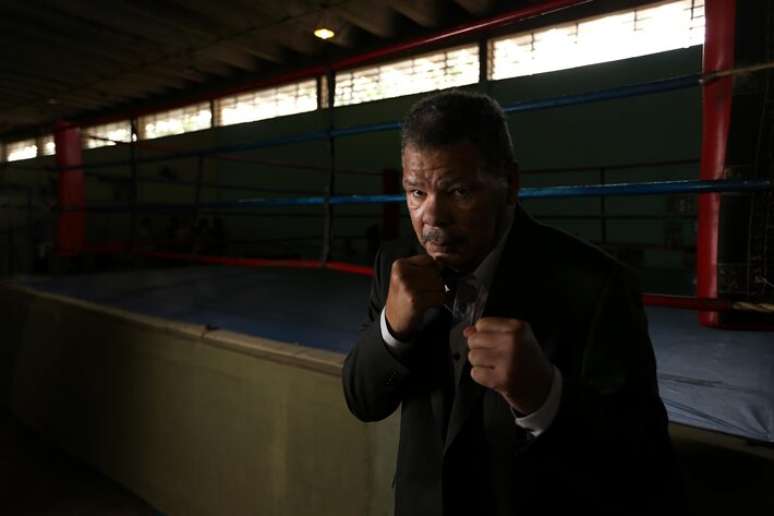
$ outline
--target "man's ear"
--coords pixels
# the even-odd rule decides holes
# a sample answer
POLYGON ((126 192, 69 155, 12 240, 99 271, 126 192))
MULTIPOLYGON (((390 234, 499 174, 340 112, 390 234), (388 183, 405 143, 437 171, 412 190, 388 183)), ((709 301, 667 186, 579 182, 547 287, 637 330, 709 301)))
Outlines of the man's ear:
POLYGON ((520 173, 518 162, 513 162, 508 169, 508 195, 507 200, 509 204, 515 205, 518 201, 518 194, 520 187, 520 173))

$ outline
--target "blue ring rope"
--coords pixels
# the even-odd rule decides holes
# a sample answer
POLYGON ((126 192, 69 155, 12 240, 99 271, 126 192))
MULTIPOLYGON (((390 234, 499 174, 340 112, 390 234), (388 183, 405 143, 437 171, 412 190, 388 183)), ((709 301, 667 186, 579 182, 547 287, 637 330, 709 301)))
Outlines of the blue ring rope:
MULTIPOLYGON (((626 196, 657 195, 681 193, 742 192, 768 191, 774 189, 771 181, 766 179, 755 179, 737 180, 683 180, 640 183, 618 183, 599 185, 564 186, 525 188, 520 191, 519 199, 571 198, 608 196, 626 196)), ((402 193, 389 195, 370 195, 326 196, 261 198, 249 198, 232 201, 221 201, 198 204, 198 209, 236 209, 287 206, 316 206, 328 203, 332 205, 361 205, 405 202, 405 197, 402 193)), ((177 204, 148 203, 135 205, 137 209, 143 211, 166 211, 189 210, 194 208, 194 204, 177 204)), ((111 204, 96 206, 89 206, 85 209, 91 212, 119 212, 128 210, 128 204, 111 204)))

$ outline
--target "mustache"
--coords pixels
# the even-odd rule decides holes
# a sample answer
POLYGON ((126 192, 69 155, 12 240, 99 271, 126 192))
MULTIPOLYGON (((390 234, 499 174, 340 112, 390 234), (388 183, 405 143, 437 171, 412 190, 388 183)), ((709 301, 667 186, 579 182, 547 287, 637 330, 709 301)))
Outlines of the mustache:
POLYGON ((452 245, 460 243, 464 240, 461 236, 444 230, 439 228, 429 228, 424 230, 422 236, 422 244, 432 243, 439 245, 452 245))

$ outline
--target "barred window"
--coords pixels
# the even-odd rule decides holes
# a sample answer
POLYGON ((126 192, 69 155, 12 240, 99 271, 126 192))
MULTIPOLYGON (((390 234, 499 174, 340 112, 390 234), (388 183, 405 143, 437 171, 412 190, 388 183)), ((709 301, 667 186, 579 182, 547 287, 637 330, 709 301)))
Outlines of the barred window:
POLYGON ((209 102, 206 102, 164 112, 144 116, 139 119, 139 129, 140 137, 144 139, 150 139, 196 131, 211 128, 212 116, 209 102))
POLYGON ((13 161, 34 158, 37 156, 37 143, 35 139, 28 139, 30 140, 25 140, 7 143, 5 147, 7 161, 13 161))
POLYGON ((503 79, 565 69, 645 55, 703 44, 705 23, 704 12, 704 0, 672 0, 606 15, 496 39, 489 43, 490 79, 503 79))
POLYGON ((317 109, 317 80, 310 80, 275 88, 260 90, 223 98, 216 102, 216 125, 229 125, 266 119, 297 113, 312 111, 317 109))
POLYGON ((469 45, 418 56, 408 59, 381 65, 336 73, 335 105, 348 105, 453 87, 476 83, 479 79, 479 57, 477 45, 469 45))
POLYGON ((96 126, 87 127, 83 129, 82 136, 86 148, 91 149, 100 147, 116 145, 118 143, 129 143, 131 139, 131 122, 127 120, 96 126))
POLYGON ((53 135, 48 135, 40 138, 39 143, 39 154, 43 156, 54 155, 56 152, 54 137, 53 135))

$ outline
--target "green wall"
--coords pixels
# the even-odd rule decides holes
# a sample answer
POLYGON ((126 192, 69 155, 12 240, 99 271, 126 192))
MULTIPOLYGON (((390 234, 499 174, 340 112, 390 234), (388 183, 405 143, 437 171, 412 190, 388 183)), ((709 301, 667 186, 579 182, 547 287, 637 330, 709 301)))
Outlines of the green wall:
MULTIPOLYGON (((520 163, 523 170, 563 167, 605 166, 608 183, 698 178, 698 164, 618 170, 614 165, 698 158, 701 129, 699 88, 692 88, 647 96, 513 114, 509 121, 520 163)), ((692 260, 689 248, 694 239, 693 196, 606 198, 607 241, 616 244, 605 247, 642 270, 646 286, 657 290, 690 293, 692 260), (665 249, 665 240, 677 241, 677 249, 665 249)), ((223 201, 251 197, 320 194, 326 189, 330 150, 326 140, 233 153, 228 160, 208 156, 201 162, 204 182, 239 186, 246 190, 202 188, 201 201, 223 201), (322 172, 292 169, 265 162, 290 162, 322 167, 322 172)), ((504 104, 593 91, 694 73, 701 69, 701 47, 693 48, 556 72, 480 84, 472 87, 489 93, 504 104)), ((326 129, 332 122, 336 128, 398 120, 422 94, 336 108, 331 121, 329 113, 321 111, 167 137, 137 147, 139 158, 174 152, 244 144, 326 129)), ((221 210, 228 231, 230 255, 319 258, 323 207, 221 210)), ((336 168, 373 171, 373 176, 339 174, 336 179, 336 193, 382 193, 381 169, 399 167, 399 136, 396 130, 338 138, 335 144, 336 168)), ((588 240, 601 240, 600 206, 600 199, 525 200, 524 204, 536 217, 588 240)), ((334 258, 368 264, 366 229, 381 222, 381 206, 336 207, 334 258)), ((159 180, 166 176, 195 183, 200 161, 195 157, 138 165, 139 178, 159 180)), ((93 214, 88 217, 89 239, 95 241, 128 239, 129 217, 123 214, 93 214)), ((139 187, 140 202, 192 203, 195 189, 145 181, 139 187)), ((599 183, 599 171, 543 174, 524 173, 523 187, 599 183)), ((87 197, 91 202, 127 200, 128 186, 92 177, 87 183, 87 197)), ((14 170, 15 166, 36 166, 49 158, 14 163, 2 170, 2 182, 34 184, 39 189, 51 173, 14 170)), ((128 145, 84 151, 85 164, 130 159, 128 145)), ((170 213, 150 214, 155 235, 163 237, 170 213)), ((129 165, 93 170, 117 178, 130 176, 129 165)), ((410 235, 407 213, 403 210, 401 236, 410 235)), ((9 224, 10 218, 4 211, 0 227, 9 224)))

